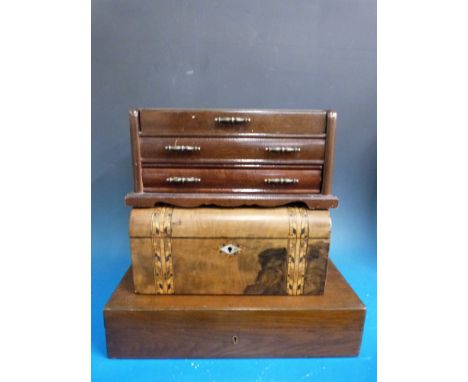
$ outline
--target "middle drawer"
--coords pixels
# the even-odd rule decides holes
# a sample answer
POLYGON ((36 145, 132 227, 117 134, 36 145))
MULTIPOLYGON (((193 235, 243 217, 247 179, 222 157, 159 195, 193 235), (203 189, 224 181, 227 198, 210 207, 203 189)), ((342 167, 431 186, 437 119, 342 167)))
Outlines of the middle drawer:
POLYGON ((141 159, 143 163, 224 163, 245 163, 249 162, 256 163, 279 163, 284 162, 291 163, 323 164, 325 149, 325 138, 299 139, 269 139, 247 138, 203 138, 195 137, 191 138, 163 137, 141 137, 141 159))

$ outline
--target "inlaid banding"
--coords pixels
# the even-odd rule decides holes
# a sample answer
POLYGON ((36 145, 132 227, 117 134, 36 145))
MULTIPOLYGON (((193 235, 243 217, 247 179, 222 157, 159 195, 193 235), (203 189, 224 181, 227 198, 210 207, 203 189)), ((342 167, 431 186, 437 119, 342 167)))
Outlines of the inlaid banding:
POLYGON ((171 238, 172 230, 171 225, 173 209, 172 207, 161 207, 163 208, 158 208, 153 212, 151 222, 151 236, 154 254, 154 275, 157 294, 174 294, 172 257, 172 249, 171 238))

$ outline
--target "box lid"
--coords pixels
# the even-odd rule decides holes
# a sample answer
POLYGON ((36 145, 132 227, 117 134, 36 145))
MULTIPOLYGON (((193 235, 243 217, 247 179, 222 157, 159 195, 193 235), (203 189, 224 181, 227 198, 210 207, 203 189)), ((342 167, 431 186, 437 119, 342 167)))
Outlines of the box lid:
POLYGON ((156 208, 133 208, 130 217, 129 233, 131 238, 146 237, 151 237, 161 232, 174 238, 286 238, 303 234, 311 238, 330 238, 331 221, 329 211, 325 210, 315 211, 297 207, 263 208, 187 208, 158 207, 156 208))

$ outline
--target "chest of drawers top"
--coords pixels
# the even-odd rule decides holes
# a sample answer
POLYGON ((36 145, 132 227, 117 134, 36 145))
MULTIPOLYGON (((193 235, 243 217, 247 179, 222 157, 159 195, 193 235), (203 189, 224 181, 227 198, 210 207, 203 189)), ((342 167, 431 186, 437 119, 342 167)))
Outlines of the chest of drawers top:
POLYGON ((126 196, 127 204, 136 207, 150 207, 161 202, 183 207, 193 207, 210 204, 220 206, 239 206, 243 205, 276 206, 302 201, 310 208, 326 209, 337 206, 337 198, 331 195, 331 179, 333 159, 336 113, 319 110, 196 110, 164 109, 138 109, 130 111, 130 124, 132 143, 134 182, 134 192, 126 196))

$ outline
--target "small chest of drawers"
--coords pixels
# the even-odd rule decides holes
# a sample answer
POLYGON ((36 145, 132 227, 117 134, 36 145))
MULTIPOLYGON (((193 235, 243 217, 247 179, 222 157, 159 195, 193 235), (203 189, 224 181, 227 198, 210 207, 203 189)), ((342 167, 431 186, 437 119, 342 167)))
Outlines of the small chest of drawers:
POLYGON ((140 109, 130 111, 134 182, 134 192, 126 196, 126 204, 135 207, 151 207, 161 202, 181 207, 195 207, 205 205, 232 207, 247 205, 271 207, 297 202, 305 203, 310 209, 325 209, 337 206, 338 200, 331 193, 336 117, 336 112, 318 111, 228 110, 187 110, 140 109))

